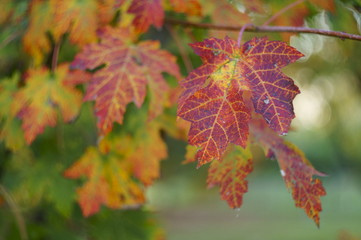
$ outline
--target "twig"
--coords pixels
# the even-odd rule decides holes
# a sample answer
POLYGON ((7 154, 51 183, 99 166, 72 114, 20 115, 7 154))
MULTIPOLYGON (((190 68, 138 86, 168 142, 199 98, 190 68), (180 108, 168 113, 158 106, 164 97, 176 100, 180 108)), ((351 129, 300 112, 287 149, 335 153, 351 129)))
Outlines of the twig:
POLYGON ((21 35, 21 32, 19 31, 17 32, 15 32, 13 33, 2 41, 0 44, 0 49, 1 49, 7 46, 10 42, 14 40, 21 35))
POLYGON ((281 15, 293 7, 304 2, 306 0, 299 0, 297 1, 296 1, 286 6, 277 12, 270 18, 265 22, 264 22, 262 26, 266 26, 268 25, 276 19, 281 15))
MULTIPOLYGON (((283 32, 304 33, 315 34, 339 38, 343 40, 346 39, 361 41, 361 35, 351 34, 343 32, 326 30, 318 29, 303 27, 279 26, 260 26, 250 25, 245 28, 245 32, 283 32)), ((178 25, 181 25, 185 27, 201 28, 206 29, 211 29, 231 31, 239 31, 243 26, 235 26, 223 25, 204 23, 198 23, 179 20, 168 18, 165 19, 166 23, 178 25)))
POLYGON ((240 48, 241 44, 241 42, 243 35, 244 32, 247 27, 252 25, 253 24, 248 24, 250 23, 243 25, 239 33, 237 43, 238 48, 240 48))
POLYGON ((0 192, 3 196, 9 206, 15 217, 17 224, 19 228, 20 236, 22 240, 28 240, 27 230, 26 229, 26 225, 23 217, 17 205, 10 194, 9 194, 5 188, 5 187, 0 184, 0 192))
POLYGON ((62 41, 61 37, 55 44, 53 51, 51 67, 51 71, 53 74, 56 70, 58 61, 59 52, 61 44, 61 39, 62 41))
POLYGON ((183 60, 185 66, 188 72, 190 72, 194 69, 192 65, 192 63, 185 49, 183 44, 179 38, 177 34, 171 25, 166 25, 166 26, 173 39, 174 39, 177 46, 179 50, 181 56, 183 60))

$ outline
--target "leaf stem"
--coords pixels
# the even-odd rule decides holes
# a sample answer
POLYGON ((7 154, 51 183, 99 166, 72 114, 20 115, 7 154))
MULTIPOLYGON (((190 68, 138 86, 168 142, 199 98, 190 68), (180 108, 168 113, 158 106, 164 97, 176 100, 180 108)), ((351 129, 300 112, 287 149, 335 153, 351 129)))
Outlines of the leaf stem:
POLYGON ((243 25, 239 33, 237 43, 237 47, 240 48, 241 44, 241 42, 243 35, 244 32, 247 27, 251 26, 253 25, 249 23, 244 25, 243 25))
MULTIPOLYGON (((279 26, 260 26, 250 25, 245 27, 245 32, 283 32, 304 33, 322 35, 326 36, 339 38, 343 40, 348 39, 352 40, 361 41, 361 35, 352 34, 338 31, 334 31, 318 29, 305 27, 279 26)), ((207 29, 212 29, 230 31, 239 31, 243 26, 233 26, 216 24, 202 23, 198 23, 180 20, 168 18, 166 18, 166 22, 170 24, 179 25, 186 27, 198 28, 207 29)))
POLYGON ((51 67, 51 72, 53 73, 55 72, 57 67, 58 59, 61 43, 61 37, 55 44, 53 51, 51 67))
POLYGON ((284 13, 295 6, 304 2, 306 0, 300 0, 296 1, 286 6, 277 12, 267 20, 267 21, 262 24, 262 26, 266 26, 268 25, 284 13))

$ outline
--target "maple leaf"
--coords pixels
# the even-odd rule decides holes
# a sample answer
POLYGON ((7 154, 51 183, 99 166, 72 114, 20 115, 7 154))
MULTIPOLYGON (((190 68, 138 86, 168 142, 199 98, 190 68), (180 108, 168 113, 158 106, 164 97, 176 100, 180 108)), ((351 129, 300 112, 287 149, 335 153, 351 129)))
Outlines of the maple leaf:
POLYGON ((18 89, 17 87, 19 78, 19 74, 14 74, 12 78, 6 79, 2 79, 0 83, 0 140, 4 140, 6 147, 14 151, 18 150, 25 145, 25 142, 22 130, 21 129, 21 124, 19 120, 12 114, 12 106, 14 99, 14 95, 18 89))
POLYGON ((121 158, 128 162, 134 177, 138 179, 146 186, 148 186, 152 184, 154 180, 158 178, 160 174, 160 161, 167 157, 167 147, 160 135, 161 125, 159 121, 147 121, 143 126, 133 131, 134 133, 132 137, 130 134, 112 136, 111 134, 102 139, 99 145, 100 150, 105 153, 114 152, 121 158))
MULTIPOLYGON (((229 25, 230 26, 238 26, 246 24, 251 22, 251 19, 247 13, 243 13, 238 10, 234 5, 229 3, 228 1, 222 0, 215 0, 210 2, 214 5, 209 11, 213 21, 219 24, 229 25)), ((228 36, 237 38, 238 34, 239 33, 224 33, 226 32, 222 31, 213 30, 210 32, 211 36, 215 36, 221 38, 225 37, 229 34, 228 36)))
POLYGON ((126 0, 100 0, 98 6, 99 15, 99 19, 100 23, 105 24, 109 23, 113 18, 116 12, 124 2, 126 0))
POLYGON ((190 45, 193 49, 202 59, 203 65, 193 71, 180 83, 184 90, 179 99, 178 116, 192 123, 189 133, 189 144, 201 147, 196 156, 200 166, 214 159, 220 159, 229 143, 245 147, 247 142, 248 132, 248 122, 250 118, 250 110, 247 108, 242 96, 245 91, 251 91, 253 105, 256 113, 260 113, 271 127, 280 134, 285 134, 288 130, 291 121, 294 117, 292 100, 299 91, 291 79, 282 73, 281 68, 295 61, 303 55, 295 49, 283 42, 275 41, 268 41, 266 37, 262 38, 254 38, 238 48, 236 42, 227 37, 223 40, 212 38, 190 45))
POLYGON ((155 179, 159 178, 160 172, 160 160, 161 160, 167 157, 167 148, 164 142, 161 138, 160 133, 160 128, 159 124, 152 123, 145 129, 145 133, 140 136, 138 140, 132 140, 138 143, 134 151, 129 158, 129 161, 132 162, 134 176, 140 180, 145 186, 151 185, 155 179))
POLYGON ((56 1, 55 7, 56 9, 56 13, 54 18, 56 23, 53 32, 56 39, 59 39, 60 36, 69 31, 69 38, 72 43, 82 45, 87 44, 93 42, 97 39, 96 35, 96 31, 98 26, 97 15, 97 9, 98 5, 96 0, 81 1, 77 0, 63 0, 59 1, 56 1))
POLYGON ((305 157, 303 153, 295 146, 289 142, 286 141, 269 129, 263 121, 256 120, 251 123, 251 131, 256 139, 265 150, 268 156, 274 156, 277 160, 281 169, 281 174, 288 189, 292 192, 292 196, 295 202, 296 207, 303 208, 308 216, 315 221, 316 225, 319 226, 319 213, 322 209, 321 204, 320 197, 326 195, 326 192, 319 179, 314 179, 313 176, 325 176, 325 174, 321 173, 314 169, 310 162, 305 157))
POLYGON ((98 120, 98 127, 102 135, 104 135, 110 132, 114 121, 122 124, 124 112, 128 103, 133 102, 138 108, 143 104, 146 93, 146 85, 149 83, 151 94, 155 99, 151 105, 150 114, 157 115, 160 111, 162 102, 156 102, 162 100, 162 94, 168 87, 161 73, 167 72, 179 78, 179 71, 175 57, 166 51, 159 49, 159 42, 155 41, 144 41, 137 44, 130 43, 130 38, 125 29, 116 29, 106 28, 99 32, 99 37, 103 40, 99 43, 85 46, 82 52, 77 55, 71 66, 82 70, 89 69, 94 69, 104 64, 106 65, 94 73, 87 90, 84 100, 88 101, 92 100, 96 100, 95 110, 98 120))
POLYGON ((213 161, 209 168, 207 182, 209 188, 219 184, 220 188, 219 191, 223 200, 226 200, 231 208, 238 208, 242 205, 243 195, 245 193, 248 191, 248 183, 245 179, 249 173, 253 170, 252 161, 252 155, 249 148, 244 149, 236 146, 234 150, 225 157, 225 158, 218 161, 213 161))
POLYGON ((164 11, 161 2, 161 0, 133 0, 127 12, 135 15, 133 22, 133 24, 135 27, 135 31, 138 33, 143 33, 147 31, 149 29, 150 25, 153 25, 158 28, 162 27, 164 18, 164 11))
POLYGON ((17 115, 22 121, 22 127, 25 133, 26 142, 29 144, 34 140, 37 135, 43 132, 46 126, 55 126, 58 117, 57 110, 58 107, 65 122, 72 121, 77 116, 81 103, 81 92, 72 87, 64 85, 63 81, 68 75, 68 64, 61 64, 53 74, 47 68, 31 69, 27 72, 26 86, 17 92, 14 97, 14 101, 12 105, 12 114, 17 115))
POLYGON ((170 3, 173 9, 173 11, 187 14, 191 16, 201 16, 202 14, 202 7, 198 0, 170 0, 170 3))
POLYGON ((83 176, 88 178, 87 182, 77 190, 78 200, 84 216, 89 216, 98 212, 101 205, 116 209, 119 208, 134 207, 144 203, 145 199, 142 188, 131 179, 129 165, 125 162, 119 161, 114 155, 108 154, 102 154, 96 147, 89 147, 81 158, 63 173, 65 177, 75 179, 83 176))
POLYGON ((145 200, 144 193, 144 186, 148 186, 152 184, 155 179, 159 177, 160 171, 159 162, 167 156, 167 151, 166 146, 160 136, 160 124, 154 121, 145 124, 131 133, 110 134, 100 139, 98 148, 90 147, 83 156, 76 162, 65 172, 65 176, 71 178, 77 178, 84 176, 88 179, 86 183, 78 189, 78 201, 86 217, 97 212, 102 204, 111 208, 126 208, 142 204, 145 200))
POLYGON ((35 62, 36 66, 40 64, 43 58, 43 54, 50 51, 50 43, 47 37, 47 32, 51 29, 54 24, 54 20, 55 10, 54 0, 45 1, 41 0, 32 0, 29 6, 29 25, 23 38, 23 43, 25 51, 34 57, 35 62))

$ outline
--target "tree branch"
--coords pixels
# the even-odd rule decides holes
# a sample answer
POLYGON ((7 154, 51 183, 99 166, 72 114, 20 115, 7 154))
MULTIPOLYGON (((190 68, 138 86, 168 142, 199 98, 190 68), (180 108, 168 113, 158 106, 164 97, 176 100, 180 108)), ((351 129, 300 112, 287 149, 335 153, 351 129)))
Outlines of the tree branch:
MULTIPOLYGON (((343 32, 318 29, 311 28, 305 27, 278 26, 260 26, 250 25, 245 28, 245 32, 283 32, 304 33, 322 35, 326 36, 339 38, 343 40, 347 39, 361 41, 361 35, 351 34, 343 32)), ((208 29, 220 30, 231 31, 239 31, 243 26, 233 26, 223 25, 204 23, 198 23, 179 20, 169 18, 165 18, 165 22, 170 24, 181 25, 185 27, 199 28, 208 29)))

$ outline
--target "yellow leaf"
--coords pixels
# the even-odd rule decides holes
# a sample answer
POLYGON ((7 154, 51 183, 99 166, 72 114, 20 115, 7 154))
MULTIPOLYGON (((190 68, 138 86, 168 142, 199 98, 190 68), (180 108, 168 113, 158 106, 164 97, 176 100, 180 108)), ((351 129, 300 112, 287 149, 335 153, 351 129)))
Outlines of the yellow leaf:
POLYGON ((81 93, 73 87, 64 84, 63 82, 66 78, 68 74, 68 65, 64 64, 59 66, 53 74, 47 68, 31 69, 27 72, 26 86, 17 92, 14 97, 15 99, 12 105, 12 114, 17 115, 22 121, 22 127, 25 133, 26 142, 29 144, 34 140, 37 135, 43 132, 46 126, 55 126, 57 121, 57 109, 59 109, 65 122, 69 122, 74 119, 77 115, 81 105, 81 93))

